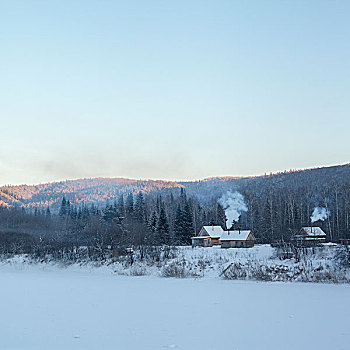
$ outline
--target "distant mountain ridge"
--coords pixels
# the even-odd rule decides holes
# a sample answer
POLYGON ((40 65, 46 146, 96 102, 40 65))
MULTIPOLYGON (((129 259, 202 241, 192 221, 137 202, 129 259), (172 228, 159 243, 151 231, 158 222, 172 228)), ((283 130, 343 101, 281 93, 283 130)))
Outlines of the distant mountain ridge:
POLYGON ((122 194, 143 192, 149 194, 158 193, 165 194, 171 192, 178 193, 182 187, 186 189, 187 195, 196 196, 202 201, 217 197, 228 190, 241 190, 248 186, 258 191, 269 186, 290 187, 299 186, 304 183, 313 184, 325 184, 333 182, 350 182, 350 164, 284 172, 252 177, 212 177, 197 181, 183 181, 145 180, 137 180, 125 178, 96 178, 71 180, 35 185, 0 186, 0 205, 5 206, 43 207, 57 207, 64 196, 73 203, 102 204, 116 200, 122 194))

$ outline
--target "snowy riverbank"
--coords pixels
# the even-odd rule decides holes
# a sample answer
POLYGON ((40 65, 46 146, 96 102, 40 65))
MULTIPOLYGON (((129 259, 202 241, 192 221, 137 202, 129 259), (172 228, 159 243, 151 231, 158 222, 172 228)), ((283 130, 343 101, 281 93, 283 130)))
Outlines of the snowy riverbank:
POLYGON ((154 247, 150 250, 144 251, 142 257, 140 251, 136 250, 133 256, 121 256, 117 258, 111 258, 101 261, 93 261, 79 251, 79 258, 68 258, 64 256, 58 259, 53 259, 48 256, 44 259, 33 259, 33 256, 20 255, 2 258, 1 264, 26 268, 37 266, 43 269, 50 269, 63 268, 71 270, 81 270, 97 269, 111 274, 129 276, 177 277, 184 278, 221 278, 239 280, 294 282, 350 283, 350 269, 342 260, 346 251, 343 246, 327 244, 321 247, 311 248, 299 253, 299 259, 280 260, 277 256, 276 249, 268 245, 257 245, 250 249, 233 248, 224 250, 219 247, 205 248, 198 247, 194 248, 189 247, 165 248, 154 247))

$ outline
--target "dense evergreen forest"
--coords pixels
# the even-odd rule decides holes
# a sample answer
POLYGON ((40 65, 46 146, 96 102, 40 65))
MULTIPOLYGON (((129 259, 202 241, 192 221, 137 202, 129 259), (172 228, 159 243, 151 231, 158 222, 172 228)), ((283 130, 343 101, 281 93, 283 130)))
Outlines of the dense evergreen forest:
POLYGON ((194 198, 187 198, 185 190, 181 189, 180 194, 176 197, 172 194, 165 196, 144 195, 141 191, 135 196, 131 193, 119 197, 116 201, 101 208, 94 205, 83 205, 76 206, 64 197, 57 213, 51 213, 50 208, 42 209, 38 208, 32 209, 26 209, 22 207, 0 207, 0 228, 2 232, 3 242, 17 243, 12 246, 21 249, 26 249, 34 242, 45 240, 77 245, 98 246, 102 249, 108 247, 113 250, 119 247, 135 247, 145 245, 186 245, 191 243, 190 239, 203 224, 216 224, 225 225, 225 213, 221 206, 215 203, 211 206, 202 207, 194 198))
MULTIPOLYGON (((59 192, 54 192, 56 205, 27 205, 18 201, 0 206, 1 249, 24 251, 41 242, 48 241, 64 244, 93 246, 97 249, 127 247, 162 245, 183 245, 190 244, 190 237, 198 233, 202 225, 219 225, 226 227, 224 209, 218 203, 219 197, 226 191, 237 191, 243 195, 248 210, 242 213, 238 222, 234 223, 236 227, 251 229, 260 243, 268 243, 278 240, 287 240, 303 226, 309 226, 312 212, 315 206, 324 207, 331 215, 324 221, 315 222, 327 233, 328 240, 333 241, 350 236, 350 165, 317 169, 299 172, 285 173, 261 177, 236 179, 218 178, 178 185, 163 184, 160 189, 153 182, 153 190, 147 190, 145 181, 137 193, 133 187, 118 187, 113 197, 110 192, 106 201, 88 203, 77 201, 71 192, 66 196, 59 192)), ((88 189, 80 184, 81 188, 88 193, 88 189)), ((133 185, 141 183, 133 181, 133 185)))

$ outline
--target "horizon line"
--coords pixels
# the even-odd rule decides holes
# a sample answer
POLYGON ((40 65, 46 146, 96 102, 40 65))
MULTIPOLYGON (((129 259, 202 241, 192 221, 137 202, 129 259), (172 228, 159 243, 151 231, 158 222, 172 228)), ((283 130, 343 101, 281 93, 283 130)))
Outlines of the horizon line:
POLYGON ((183 180, 169 180, 153 178, 139 178, 139 179, 124 177, 125 176, 115 177, 107 177, 103 176, 89 177, 83 177, 73 178, 62 180, 57 180, 44 182, 40 182, 35 184, 28 184, 24 183, 16 184, 0 184, 0 188, 7 187, 35 186, 45 185, 50 184, 55 184, 65 182, 84 180, 93 180, 97 179, 114 180, 128 180, 137 182, 138 181, 159 181, 171 183, 185 183, 207 181, 215 179, 240 179, 255 178, 259 177, 279 175, 285 173, 293 173, 311 170, 330 168, 350 165, 350 162, 347 163, 330 165, 323 166, 319 166, 307 168, 283 170, 274 172, 265 172, 264 174, 254 175, 231 175, 211 176, 199 179, 183 180))

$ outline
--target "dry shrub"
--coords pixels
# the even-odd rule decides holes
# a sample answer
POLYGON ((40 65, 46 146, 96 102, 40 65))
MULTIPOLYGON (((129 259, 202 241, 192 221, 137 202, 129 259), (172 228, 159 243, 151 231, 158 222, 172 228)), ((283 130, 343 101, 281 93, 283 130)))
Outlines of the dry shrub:
POLYGON ((202 276, 192 271, 192 269, 187 266, 187 262, 183 259, 182 260, 178 260, 172 261, 168 263, 162 268, 160 273, 161 277, 168 277, 166 278, 173 277, 179 278, 196 277, 202 277, 202 276))
POLYGON ((232 264, 220 273, 224 279, 237 280, 275 281, 286 282, 309 282, 332 283, 350 283, 350 279, 347 275, 347 269, 340 269, 329 265, 325 266, 320 265, 316 267, 309 265, 301 266, 303 265, 297 265, 291 266, 279 264, 275 265, 268 265, 260 264, 257 260, 256 262, 247 264, 236 263, 232 264))
POLYGON ((148 274, 147 272, 147 268, 143 265, 139 264, 134 264, 130 269, 130 275, 133 276, 144 276, 148 274))

